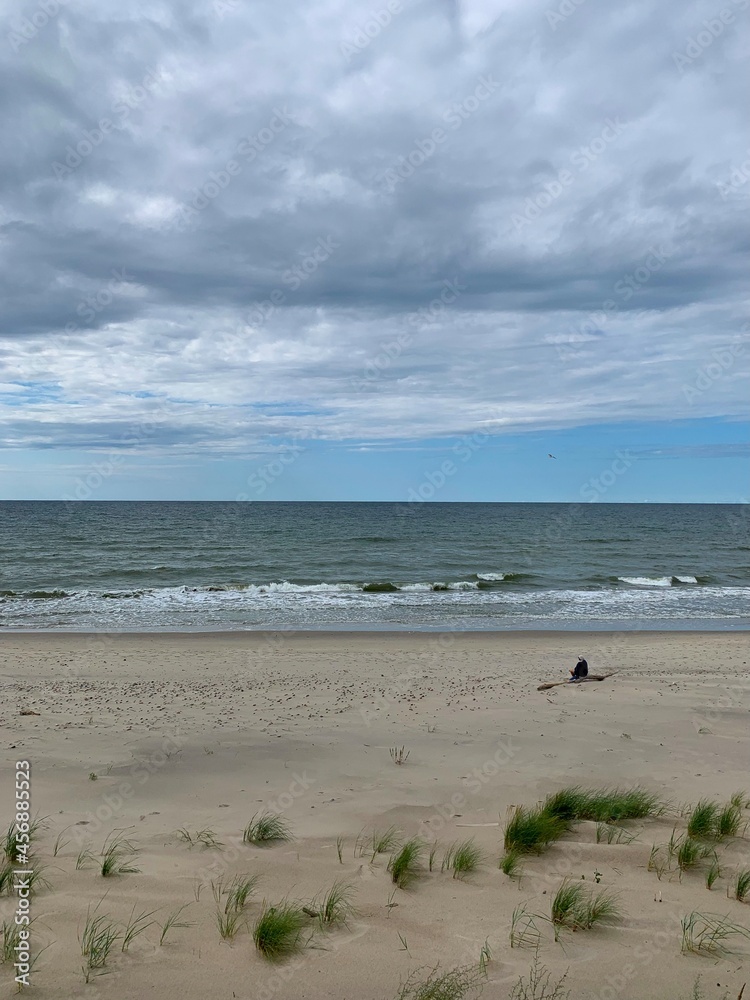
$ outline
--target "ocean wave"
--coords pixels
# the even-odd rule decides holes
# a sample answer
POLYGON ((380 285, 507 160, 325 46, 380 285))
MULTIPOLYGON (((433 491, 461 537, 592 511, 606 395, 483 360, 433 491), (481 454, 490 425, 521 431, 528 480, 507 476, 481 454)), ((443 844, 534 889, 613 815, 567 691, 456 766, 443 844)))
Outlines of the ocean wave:
POLYGON ((72 596, 64 590, 56 589, 51 591, 41 590, 34 590, 22 593, 20 596, 27 599, 38 600, 55 599, 66 598, 72 596))
MULTIPOLYGON (((102 590, 84 589, 70 592, 61 589, 17 591, 9 590, 0 591, 0 600, 7 604, 20 601, 105 599, 112 602, 137 600, 160 601, 183 601, 187 598, 202 601, 223 596, 232 601, 253 599, 257 597, 307 595, 351 596, 357 594, 375 597, 382 595, 477 592, 509 599, 515 593, 548 591, 562 593, 563 589, 545 586, 542 579, 535 580, 528 574, 485 571, 457 580, 403 582, 389 579, 353 582, 296 582, 285 580, 251 583, 239 581, 193 585, 158 586, 102 590), (509 583, 520 585, 508 588, 509 583)), ((711 584, 711 578, 684 574, 669 576, 596 576, 579 584, 581 591, 622 590, 626 588, 651 589, 665 589, 673 587, 703 587, 711 584)))

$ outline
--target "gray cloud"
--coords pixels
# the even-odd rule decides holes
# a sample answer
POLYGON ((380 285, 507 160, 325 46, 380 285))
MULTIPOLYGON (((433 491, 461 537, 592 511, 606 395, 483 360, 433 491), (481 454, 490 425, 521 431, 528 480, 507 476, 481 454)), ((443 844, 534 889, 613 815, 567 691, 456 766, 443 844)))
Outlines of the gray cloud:
POLYGON ((617 421, 741 415, 746 409, 748 351, 743 300, 747 245, 744 188, 726 186, 748 155, 740 59, 747 39, 746 2, 582 4, 564 18, 557 7, 500 0, 399 3, 353 3, 130 2, 111 7, 71 0, 45 21, 34 2, 12 5, 0 65, 6 141, 0 151, 3 316, 0 331, 0 408, 5 446, 210 450, 214 454, 254 454, 274 437, 303 434, 335 440, 406 440, 476 430, 489 432, 617 421), (731 350, 715 378, 700 374, 731 350), (458 291, 449 303, 439 298, 450 281, 458 291))

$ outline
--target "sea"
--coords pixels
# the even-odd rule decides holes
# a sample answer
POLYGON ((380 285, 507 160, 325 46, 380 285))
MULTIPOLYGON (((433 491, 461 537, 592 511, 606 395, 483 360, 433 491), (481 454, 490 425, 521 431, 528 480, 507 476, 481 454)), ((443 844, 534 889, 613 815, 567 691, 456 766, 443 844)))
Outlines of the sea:
POLYGON ((750 625, 750 504, 460 503, 188 502, 0 502, 0 630, 104 631, 313 629, 470 630, 634 630, 747 629, 750 625))

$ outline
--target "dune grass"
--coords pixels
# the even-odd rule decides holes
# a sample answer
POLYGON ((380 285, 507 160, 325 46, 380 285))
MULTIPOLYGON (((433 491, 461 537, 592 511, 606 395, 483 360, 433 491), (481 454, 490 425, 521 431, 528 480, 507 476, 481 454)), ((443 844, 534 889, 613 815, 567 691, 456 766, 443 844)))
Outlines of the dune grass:
POLYGON ((177 831, 177 836, 187 844, 190 849, 199 845, 204 849, 214 849, 221 850, 225 847, 224 843, 218 840, 214 831, 208 828, 197 831, 193 834, 186 828, 182 828, 177 831))
POLYGON ((274 907, 265 903, 253 929, 253 939, 257 949, 266 958, 273 961, 281 960, 290 955, 300 948, 302 932, 308 922, 306 916, 300 905, 284 901, 274 907))
POLYGON ((404 843, 398 851, 391 856, 388 867, 393 883, 402 889, 408 888, 422 873, 421 859, 425 844, 418 838, 411 838, 404 843))
POLYGON ((548 919, 535 914, 530 914, 527 910, 525 904, 521 904, 514 909, 512 914, 509 938, 511 948, 522 947, 538 947, 541 941, 541 935, 536 923, 537 919, 548 919))
POLYGON ((136 904, 134 904, 123 933, 123 940, 121 948, 121 952, 127 952, 131 943, 141 934, 145 931, 156 922, 150 919, 157 910, 147 911, 142 911, 136 915, 136 904))
POLYGON ((636 836, 623 828, 610 823, 604 823, 598 822, 596 828, 596 843, 606 842, 608 844, 623 844, 627 845, 636 840, 636 836))
POLYGON ((101 865, 100 870, 102 877, 118 876, 137 873, 141 870, 133 864, 133 860, 140 852, 130 841, 122 835, 121 831, 114 831, 105 841, 101 851, 101 865))
POLYGON ((255 845, 269 845, 276 842, 290 842, 293 838, 288 825, 279 814, 268 812, 263 812, 253 816, 243 832, 243 842, 255 845))
POLYGON ((70 841, 70 839, 64 839, 63 835, 70 827, 68 826, 59 832, 54 843, 52 853, 54 857, 58 856, 59 852, 65 848, 70 841))
POLYGON ((681 875, 685 872, 698 868, 704 860, 710 858, 713 862, 717 861, 715 850, 704 843, 689 836, 685 835, 676 842, 676 850, 674 855, 681 875))
POLYGON ((356 892, 355 886, 343 879, 335 881, 329 890, 313 901, 313 909, 317 912, 319 921, 322 928, 329 929, 335 926, 346 925, 348 918, 354 914, 352 899, 356 892))
POLYGON ((98 863, 95 854, 88 848, 82 848, 77 855, 75 867, 76 870, 81 870, 89 863, 98 863))
POLYGON ((159 947, 163 946, 167 936, 174 929, 182 929, 192 927, 192 922, 180 919, 182 912, 191 904, 187 903, 179 907, 170 913, 164 923, 160 925, 161 931, 159 942, 159 947))
POLYGON ((233 940, 240 928, 245 923, 245 919, 241 910, 223 910, 219 909, 216 913, 216 919, 218 928, 220 935, 223 940, 233 940))
POLYGON ((622 914, 618 896, 609 890, 604 890, 597 893, 591 893, 589 898, 585 900, 580 916, 581 920, 580 926, 584 929, 590 929, 600 922, 608 921, 613 922, 620 919, 622 914))
POLYGON ((430 847, 428 862, 428 869, 431 873, 434 869, 435 865, 435 860, 437 852, 439 848, 439 843, 436 839, 430 847))
POLYGON ((682 932, 681 952, 721 957, 731 952, 728 942, 737 936, 750 937, 750 931, 730 920, 728 916, 711 913, 702 913, 694 911, 682 918, 681 924, 682 932))
POLYGON ((554 793, 546 798, 543 809, 549 814, 569 823, 582 818, 587 809, 591 793, 584 790, 579 786, 573 786, 554 793))
POLYGON ((486 939, 480 950, 479 959, 479 969, 481 974, 485 976, 487 975, 487 967, 492 959, 492 953, 490 948, 488 939, 486 939))
POLYGON ((469 1000, 480 994, 485 978, 483 971, 475 966, 460 966, 442 973, 437 966, 428 971, 424 968, 415 970, 401 986, 394 1000, 469 1000))
POLYGON ((579 882, 564 881, 557 891, 551 902, 551 918, 555 931, 555 939, 558 939, 559 928, 565 926, 573 928, 578 927, 578 916, 585 901, 585 886, 579 882))
POLYGON ((719 808, 717 804, 707 799, 702 799, 692 807, 688 817, 687 829, 688 837, 699 840, 714 839, 717 832, 717 823, 719 808))
POLYGON ((20 862, 23 857, 28 857, 31 852, 31 848, 39 830, 46 821, 38 816, 29 822, 28 835, 28 841, 21 841, 19 832, 14 821, 9 825, 2 843, 2 851, 7 861, 14 865, 20 862))
POLYGON ((523 854, 515 848, 511 848, 502 856, 499 862, 499 867, 502 872, 510 878, 520 880, 523 871, 522 862, 523 854))
POLYGON ((379 854, 389 853, 394 851, 399 845, 401 838, 401 833, 394 825, 384 831, 374 830, 372 837, 372 857, 374 859, 379 854))
POLYGON ((740 790, 731 795, 730 804, 739 810, 750 808, 750 798, 747 792, 740 790))
POLYGON ((543 809, 550 814, 569 823, 578 820, 589 820, 605 823, 621 822, 625 820, 642 818, 659 814, 662 808, 657 796, 639 786, 629 789, 611 788, 598 791, 584 790, 579 785, 561 790, 546 798, 543 809))
POLYGON ((247 904, 249 898, 253 893, 261 879, 260 874, 252 875, 245 874, 235 875, 227 890, 227 898, 225 906, 225 913, 237 912, 241 912, 247 904))
POLYGON ((15 948, 21 943, 20 934, 21 928, 12 921, 3 921, 2 926, 2 945, 0 951, 0 963, 14 963, 16 956, 15 948))
POLYGON ((740 902, 744 902, 750 893, 750 869, 743 869, 737 873, 734 884, 735 894, 735 898, 740 902))
POLYGON ((718 862, 714 861, 710 866, 706 872, 705 879, 706 888, 710 891, 715 883, 721 876, 721 869, 718 862))
POLYGON ((9 893, 12 888, 14 867, 11 863, 6 861, 0 865, 0 894, 9 893))
POLYGON ((549 845, 560 838, 568 830, 568 821, 559 816, 549 812, 543 807, 528 808, 521 806, 516 806, 504 830, 504 848, 506 852, 514 850, 520 854, 542 853, 549 845))
POLYGON ((465 841, 451 845, 445 853, 441 867, 441 871, 452 870, 454 879, 459 879, 475 873, 484 860, 484 855, 482 851, 476 844, 473 838, 465 841))
POLYGON ((716 831, 719 838, 722 839, 730 837, 736 837, 740 835, 743 827, 742 817, 740 808, 732 801, 721 809, 717 817, 716 824, 716 831))
POLYGON ((564 880, 551 901, 551 919, 555 929, 555 939, 558 939, 560 927, 566 927, 573 930, 580 929, 589 930, 602 921, 614 921, 622 916, 617 896, 608 890, 594 892, 582 882, 564 880))
POLYGON ((88 984, 93 973, 105 967, 111 952, 120 938, 122 933, 117 924, 104 914, 95 915, 96 909, 92 912, 88 909, 83 932, 79 939, 81 946, 81 952, 85 960, 83 968, 85 980, 88 984))

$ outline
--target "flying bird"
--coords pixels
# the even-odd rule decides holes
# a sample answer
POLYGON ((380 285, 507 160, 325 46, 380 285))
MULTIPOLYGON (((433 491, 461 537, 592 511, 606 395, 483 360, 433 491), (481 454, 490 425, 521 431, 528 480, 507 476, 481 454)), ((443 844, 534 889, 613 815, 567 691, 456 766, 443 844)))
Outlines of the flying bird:
POLYGON ((552 455, 553 454, 548 453, 548 458, 557 460, 556 459, 556 456, 552 455))

